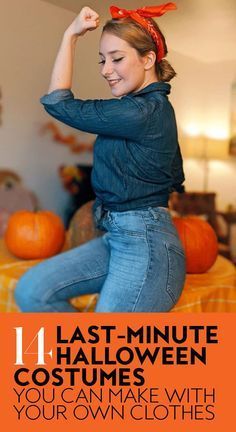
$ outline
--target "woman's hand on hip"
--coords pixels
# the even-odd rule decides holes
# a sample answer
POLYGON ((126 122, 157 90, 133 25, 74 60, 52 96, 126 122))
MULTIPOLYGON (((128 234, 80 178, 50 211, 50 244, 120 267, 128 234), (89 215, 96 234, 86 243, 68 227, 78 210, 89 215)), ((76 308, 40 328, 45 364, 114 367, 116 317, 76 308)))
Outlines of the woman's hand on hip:
POLYGON ((78 15, 68 28, 66 33, 70 33, 72 35, 80 36, 85 34, 88 30, 91 31, 96 29, 99 25, 99 16, 95 11, 88 7, 83 7, 78 15))

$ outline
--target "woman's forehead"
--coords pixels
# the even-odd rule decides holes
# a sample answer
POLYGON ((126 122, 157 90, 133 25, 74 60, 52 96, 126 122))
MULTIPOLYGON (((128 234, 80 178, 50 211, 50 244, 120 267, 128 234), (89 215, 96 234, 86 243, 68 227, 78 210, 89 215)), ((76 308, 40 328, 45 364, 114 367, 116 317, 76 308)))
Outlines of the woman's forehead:
POLYGON ((104 32, 101 37, 100 41, 99 52, 101 54, 111 54, 115 52, 127 52, 127 50, 131 49, 130 45, 123 39, 120 38, 110 33, 104 32))

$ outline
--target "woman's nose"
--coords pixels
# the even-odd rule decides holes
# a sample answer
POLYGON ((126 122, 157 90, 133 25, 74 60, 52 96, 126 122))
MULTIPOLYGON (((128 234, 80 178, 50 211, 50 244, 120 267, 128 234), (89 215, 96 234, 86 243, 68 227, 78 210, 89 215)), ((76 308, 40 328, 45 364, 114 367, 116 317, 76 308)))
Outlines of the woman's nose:
POLYGON ((113 66, 112 62, 110 62, 106 61, 103 66, 102 71, 102 75, 105 77, 110 76, 113 72, 113 66))

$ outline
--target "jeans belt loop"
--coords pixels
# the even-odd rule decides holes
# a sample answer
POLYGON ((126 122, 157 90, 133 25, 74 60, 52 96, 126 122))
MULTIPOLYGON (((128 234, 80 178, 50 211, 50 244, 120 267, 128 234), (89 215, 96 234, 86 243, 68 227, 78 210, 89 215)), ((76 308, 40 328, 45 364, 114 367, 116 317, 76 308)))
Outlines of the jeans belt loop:
POLYGON ((155 212, 151 206, 149 207, 148 208, 148 209, 154 220, 157 220, 158 218, 157 214, 155 212))

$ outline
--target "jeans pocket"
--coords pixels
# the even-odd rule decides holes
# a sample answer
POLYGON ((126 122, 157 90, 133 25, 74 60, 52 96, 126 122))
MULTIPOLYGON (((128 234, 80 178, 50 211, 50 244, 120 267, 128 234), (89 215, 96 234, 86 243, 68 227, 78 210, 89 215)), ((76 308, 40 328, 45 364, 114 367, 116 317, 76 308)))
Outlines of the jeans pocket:
POLYGON ((110 212, 110 221, 113 228, 121 233, 126 234, 131 236, 142 237, 146 236, 146 226, 141 215, 136 211, 129 211, 125 212, 110 212))
POLYGON ((166 289, 174 304, 177 302, 181 294, 182 290, 184 286, 186 270, 185 257, 183 250, 176 246, 170 243, 166 243, 166 247, 168 259, 168 271, 167 284, 166 289))

